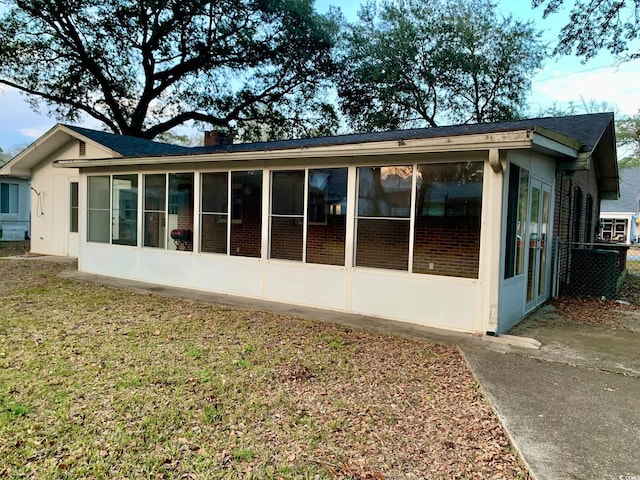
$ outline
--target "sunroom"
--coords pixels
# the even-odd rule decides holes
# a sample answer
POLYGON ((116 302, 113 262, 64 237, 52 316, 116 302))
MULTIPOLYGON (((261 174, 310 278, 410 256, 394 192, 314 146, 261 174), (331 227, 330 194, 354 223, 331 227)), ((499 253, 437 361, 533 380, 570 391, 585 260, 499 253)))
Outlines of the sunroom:
POLYGON ((127 168, 81 174, 81 188, 86 185, 86 239, 81 240, 80 270, 164 284, 401 319, 425 324, 430 316, 426 311, 438 312, 443 325, 469 331, 477 320, 477 301, 455 301, 462 289, 478 300, 483 188, 485 161, 482 154, 476 153, 449 160, 421 155, 399 162, 322 160, 313 166, 280 161, 245 162, 241 170, 234 165, 184 165, 192 168, 152 168, 134 173, 127 168), (448 320, 451 315, 467 322, 457 327, 448 320), (440 306, 443 295, 450 295, 451 306, 440 306))

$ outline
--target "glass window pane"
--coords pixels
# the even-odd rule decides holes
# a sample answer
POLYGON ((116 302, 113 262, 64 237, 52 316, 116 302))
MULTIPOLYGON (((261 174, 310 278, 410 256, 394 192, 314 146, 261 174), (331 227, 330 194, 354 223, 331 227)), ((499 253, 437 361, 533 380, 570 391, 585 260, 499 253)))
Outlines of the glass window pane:
POLYGON ((346 219, 347 197, 347 184, 348 168, 334 168, 330 169, 315 169, 309 170, 307 229, 306 262, 333 265, 344 265, 345 252, 346 219))
POLYGON ((275 215, 297 215, 302 216, 304 209, 304 182, 305 172, 302 170, 284 171, 273 172, 272 177, 272 197, 271 213, 275 215))
POLYGON ((218 173, 206 173, 202 174, 201 197, 202 195, 202 212, 217 213, 227 213, 228 193, 228 177, 226 172, 218 173))
POLYGON ((410 213, 412 180, 413 166, 393 166, 389 167, 358 167, 358 217, 389 217, 410 218, 410 213))
POLYGON ((193 247, 193 242, 194 198, 194 173, 176 173, 174 174, 169 174, 169 187, 167 221, 168 245, 168 249, 187 251, 192 251, 193 247))
POLYGON ((94 242, 109 243, 109 232, 110 214, 109 210, 88 210, 87 215, 88 226, 87 233, 88 241, 94 242))
POLYGON ((270 258, 303 261, 303 231, 304 209, 304 183, 305 173, 302 169, 294 171, 280 171, 272 173, 272 189, 271 193, 272 205, 270 258), (281 217, 277 215, 286 215, 286 217, 281 217))
POLYGON ((87 217, 87 241, 108 243, 110 238, 111 215, 110 210, 110 176, 91 176, 87 178, 87 196, 88 200, 87 217))
POLYGON ((204 173, 201 177, 201 223, 200 228, 201 232, 200 247, 200 252, 217 253, 227 253, 228 205, 228 173, 224 172, 218 172, 216 173, 204 173))
POLYGON ((88 176, 88 209, 109 209, 110 195, 110 176, 88 176))
POLYGON ((410 224, 408 220, 377 219, 361 219, 357 220, 356 266, 401 270, 408 270, 409 234, 410 224))
POLYGON ((152 174, 148 175, 144 175, 144 247, 165 248, 166 242, 165 230, 166 186, 166 174, 152 174))
POLYGON ((9 213, 9 184, 3 183, 0 186, 0 207, 1 205, 0 213, 9 213))
POLYGON ((507 216, 505 238, 505 270, 504 277, 505 279, 513 277, 515 273, 517 240, 517 224, 518 202, 518 196, 520 176, 520 167, 512 163, 509 168, 507 203, 507 216))
POLYGON ((79 210, 78 203, 78 182, 71 182, 70 185, 70 232, 78 233, 78 214, 79 210))
POLYGON ((201 252, 214 253, 227 253, 227 236, 228 214, 207 214, 203 213, 201 216, 201 228, 202 232, 201 237, 201 243, 200 248, 201 252))
POLYGON ((231 172, 232 196, 231 218, 232 216, 230 255, 260 258, 261 254, 262 206, 262 170, 231 172))
POLYGON ((303 227, 303 223, 302 218, 280 217, 275 216, 271 218, 271 245, 270 258, 286 260, 302 261, 303 227))
POLYGON ((144 176, 144 188, 145 192, 144 203, 144 211, 165 211, 166 179, 166 174, 153 174, 144 176))
POLYGON ((478 274, 480 251, 480 233, 484 162, 456 162, 454 163, 422 165, 418 166, 416 189, 416 212, 414 238, 413 272, 456 277, 477 278, 478 274))
POLYGON ((524 241, 526 233, 526 221, 528 210, 529 171, 522 169, 520 173, 520 179, 518 205, 516 248, 516 276, 524 273, 525 254, 526 250, 524 241))
POLYGON ((165 227, 165 212, 150 211, 148 212, 144 212, 144 223, 145 227, 144 234, 144 246, 146 247, 165 248, 165 237, 164 233, 165 227))
POLYGON ((113 217, 112 242, 115 244, 137 246, 137 227, 138 185, 138 174, 131 174, 129 175, 114 175, 112 181, 112 213, 113 217))
POLYGON ((14 183, 2 183, 0 186, 0 213, 11 214, 17 214, 19 210, 19 185, 14 183))

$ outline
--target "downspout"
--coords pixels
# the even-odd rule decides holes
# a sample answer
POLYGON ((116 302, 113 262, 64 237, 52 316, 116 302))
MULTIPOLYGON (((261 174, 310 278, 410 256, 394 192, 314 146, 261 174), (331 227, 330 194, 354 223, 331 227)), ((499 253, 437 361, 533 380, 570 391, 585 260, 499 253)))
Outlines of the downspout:
POLYGON ((489 164, 493 173, 490 183, 489 205, 487 205, 492 213, 490 223, 494 223, 492 231, 499 232, 497 238, 488 235, 488 247, 484 251, 485 257, 485 267, 488 271, 485 275, 485 289, 487 293, 484 307, 487 313, 483 316, 486 320, 486 335, 493 336, 499 334, 499 307, 501 279, 502 217, 502 211, 504 199, 504 171, 501 159, 500 150, 492 148, 489 152, 489 164))

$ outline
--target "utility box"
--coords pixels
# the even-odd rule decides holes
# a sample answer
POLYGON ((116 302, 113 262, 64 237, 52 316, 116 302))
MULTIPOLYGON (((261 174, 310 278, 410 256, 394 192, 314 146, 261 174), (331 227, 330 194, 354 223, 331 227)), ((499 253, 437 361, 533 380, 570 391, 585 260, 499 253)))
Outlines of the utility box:
POLYGON ((598 249, 571 249, 571 266, 569 283, 568 288, 570 294, 579 297, 605 297, 608 299, 614 299, 617 295, 618 258, 619 256, 617 251, 598 249))

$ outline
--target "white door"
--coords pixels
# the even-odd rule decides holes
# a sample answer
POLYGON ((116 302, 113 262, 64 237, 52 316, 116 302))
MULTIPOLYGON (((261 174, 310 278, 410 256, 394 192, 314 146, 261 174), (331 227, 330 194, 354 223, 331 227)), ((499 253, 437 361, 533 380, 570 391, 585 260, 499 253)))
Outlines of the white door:
POLYGON ((532 178, 531 185, 531 192, 529 200, 528 244, 528 255, 526 298, 526 312, 528 312, 548 299, 549 287, 550 265, 551 256, 550 251, 551 244, 549 235, 550 229, 551 186, 532 178))

